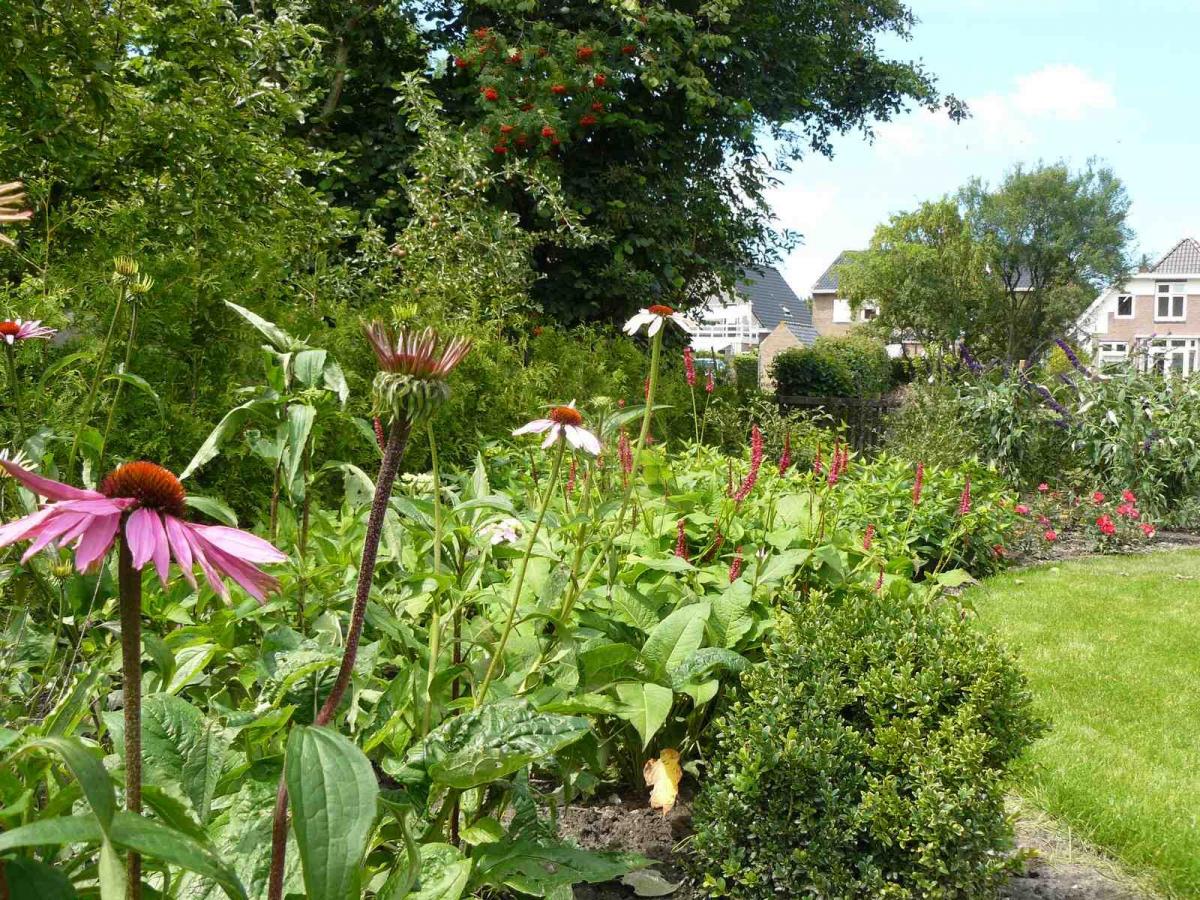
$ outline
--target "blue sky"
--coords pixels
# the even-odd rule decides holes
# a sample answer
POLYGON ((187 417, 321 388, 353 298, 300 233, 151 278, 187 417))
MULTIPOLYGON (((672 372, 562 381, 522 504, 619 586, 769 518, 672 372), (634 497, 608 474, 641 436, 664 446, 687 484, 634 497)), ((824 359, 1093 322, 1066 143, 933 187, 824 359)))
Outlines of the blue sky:
POLYGON ((1200 77, 1195 54, 1200 27, 1200 0, 911 0, 910 6, 920 20, 909 43, 887 42, 895 56, 922 61, 938 80, 941 89, 967 100, 974 117, 960 126, 921 110, 879 126, 873 145, 856 133, 837 139, 833 160, 813 157, 797 164, 769 199, 781 224, 804 233, 804 244, 787 256, 782 272, 798 294, 808 296, 813 282, 841 249, 865 247, 876 225, 890 215, 955 190, 974 175, 995 183, 1014 163, 1065 160, 1077 168, 1093 157, 1112 168, 1125 183, 1132 203, 1130 222, 1135 232, 1135 254, 1161 255, 1184 236, 1200 237, 1200 77))

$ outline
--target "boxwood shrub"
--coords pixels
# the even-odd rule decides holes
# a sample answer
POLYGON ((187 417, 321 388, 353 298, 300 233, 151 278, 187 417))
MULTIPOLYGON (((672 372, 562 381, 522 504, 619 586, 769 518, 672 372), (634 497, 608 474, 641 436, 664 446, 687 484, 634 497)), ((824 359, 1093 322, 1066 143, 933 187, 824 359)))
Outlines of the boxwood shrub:
POLYGON ((811 597, 780 614, 780 638, 768 649, 766 661, 745 673, 742 691, 718 718, 709 772, 695 803, 694 863, 712 896, 736 898, 978 898, 991 896, 1005 875, 1010 836, 1003 805, 1005 768, 1039 732, 1025 681, 1004 651, 965 620, 958 605, 897 581, 886 597, 863 591, 811 597))
POLYGON ((809 348, 793 348, 780 353, 773 359, 770 373, 777 386, 777 392, 783 396, 863 397, 884 393, 892 387, 892 365, 885 346, 878 340, 865 335, 849 335, 842 337, 821 337, 809 348))

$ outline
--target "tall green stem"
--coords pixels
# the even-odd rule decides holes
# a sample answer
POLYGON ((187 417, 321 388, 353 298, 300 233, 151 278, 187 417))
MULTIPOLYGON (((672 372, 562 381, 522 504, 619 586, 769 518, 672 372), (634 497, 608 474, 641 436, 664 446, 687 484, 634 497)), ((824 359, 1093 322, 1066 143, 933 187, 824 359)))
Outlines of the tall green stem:
MULTIPOLYGON (((142 778, 141 733, 141 601, 142 587, 140 573, 134 568, 130 549, 123 533, 119 543, 118 579, 121 633, 126 797, 126 808, 131 813, 140 814, 142 807, 141 788, 142 778)), ((141 858, 136 852, 129 852, 127 860, 128 884, 127 900, 141 900, 141 858)))
POLYGON ((547 480, 535 522, 529 536, 526 548, 520 563, 505 623, 482 682, 475 698, 474 706, 478 708, 483 704, 513 628, 520 597, 529 564, 537 538, 549 506, 557 487, 563 459, 566 451, 566 435, 560 435, 550 475, 547 480))
MULTIPOLYGON (((103 461, 105 451, 107 447, 107 441, 112 428, 118 403, 123 385, 123 381, 118 380, 109 408, 104 431, 102 437, 98 458, 103 461)), ((131 306, 130 326, 122 372, 125 373, 129 372, 137 325, 137 307, 136 303, 131 306)))
POLYGON ((92 414, 99 385, 102 380, 118 318, 127 295, 127 288, 123 283, 118 293, 116 306, 97 361, 96 370, 81 412, 69 452, 65 469, 68 476, 72 473, 80 437, 92 414))
POLYGON ((15 449, 19 450, 23 444, 24 438, 24 415, 21 391, 15 361, 15 347, 5 343, 5 352, 10 389, 12 393, 16 420, 16 445, 15 449))
MULTIPOLYGON (((427 736, 430 730, 433 701, 433 684, 437 671, 437 662, 440 655, 441 626, 440 605, 440 585, 435 589, 432 597, 429 642, 429 656, 425 689, 425 704, 422 721, 422 737, 427 736)), ((433 496, 434 524, 433 547, 433 572, 436 581, 441 572, 441 562, 443 531, 440 476, 435 436, 432 424, 427 428, 430 449, 433 496)))

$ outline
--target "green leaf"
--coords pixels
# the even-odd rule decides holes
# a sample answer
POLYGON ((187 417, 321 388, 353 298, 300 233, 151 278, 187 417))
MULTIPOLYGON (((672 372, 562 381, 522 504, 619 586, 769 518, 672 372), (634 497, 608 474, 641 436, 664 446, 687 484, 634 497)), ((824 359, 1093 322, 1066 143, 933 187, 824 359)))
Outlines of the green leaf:
POLYGON ((678 574, 694 571, 695 567, 688 561, 678 556, 671 555, 662 557, 653 557, 633 556, 628 561, 629 566, 640 566, 645 569, 678 574))
MULTIPOLYGON (((473 862, 464 858, 460 850, 450 845, 441 843, 430 843, 420 846, 421 870, 415 889, 405 895, 404 900, 460 900, 470 880, 473 862)), ((391 900, 384 894, 385 900, 391 900)))
POLYGON ((532 762, 549 757, 583 737, 589 730, 587 719, 535 711, 525 700, 492 703, 450 719, 429 735, 423 746, 427 772, 436 783, 463 790, 480 786, 515 773, 532 762))
POLYGON ((142 713, 143 757, 149 781, 167 787, 176 787, 190 802, 201 823, 208 822, 212 800, 222 773, 222 760, 228 744, 220 726, 182 698, 163 693, 148 695, 144 700, 142 713))
POLYGON ((273 323, 242 307, 229 301, 224 301, 226 305, 235 311, 267 338, 274 350, 281 353, 292 353, 308 349, 308 345, 292 336, 273 323))
POLYGON ((90 813, 37 820, 26 825, 4 832, 0 832, 0 852, 18 848, 81 843, 94 843, 100 841, 103 834, 96 816, 90 813))
POLYGON ((227 896, 236 900, 246 900, 247 896, 235 873, 208 848, 193 838, 172 829, 154 820, 121 810, 115 815, 111 834, 113 843, 125 849, 135 851, 147 857, 171 864, 211 879, 221 886, 227 896))
POLYGON ((160 417, 165 417, 165 410, 161 398, 149 383, 142 377, 126 371, 118 371, 107 377, 126 383, 149 396, 154 402, 160 417))
POLYGON ((22 750, 40 749, 52 751, 61 757, 79 783, 86 799, 95 815, 102 831, 108 833, 116 808, 116 798, 111 779, 98 754, 85 747, 77 738, 47 737, 28 743, 22 750))
POLYGON ((115 848, 109 840, 103 840, 100 849, 98 867, 101 900, 125 900, 127 893, 128 886, 126 860, 115 848))
POLYGON ((626 643, 606 643, 581 652, 576 656, 580 673, 580 688, 585 691, 591 691, 599 689, 630 674, 632 670, 631 664, 638 656, 637 649, 626 643))
POLYGON ((53 710, 43 723, 41 729, 42 733, 49 736, 60 736, 72 734, 83 718, 87 715, 93 691, 101 678, 107 674, 104 663, 98 663, 76 682, 71 690, 53 710))
POLYGON ((711 600, 712 606, 712 613, 709 619, 709 626, 713 633, 713 643, 728 648, 734 647, 753 628, 754 618, 750 611, 752 600, 753 588, 748 580, 739 579, 711 600))
POLYGON ((475 852, 476 876, 474 880, 476 886, 489 886, 498 890, 510 889, 537 897, 546 897, 551 890, 583 882, 595 883, 613 880, 649 863, 643 857, 633 854, 596 852, 557 842, 543 842, 526 838, 485 845, 475 852))
POLYGON ((377 811, 378 784, 369 759, 352 741, 326 728, 299 726, 292 730, 287 744, 285 774, 293 815, 293 824, 302 864, 307 897, 311 900, 342 900, 359 897, 362 863, 377 811))
POLYGON ((76 900, 78 896, 67 876, 57 869, 25 857, 17 857, 4 861, 4 871, 8 886, 10 900, 76 900))
POLYGON ((343 407, 349 398, 349 388, 343 370, 337 362, 329 360, 323 368, 323 382, 326 389, 334 393, 338 398, 343 407))
POLYGON ((776 553, 769 558, 757 578, 758 584, 773 585, 790 577, 812 557, 812 551, 807 549, 793 549, 776 553))
POLYGON ((303 384, 310 387, 315 387, 322 376, 326 363, 327 351, 323 349, 312 349, 298 352, 293 361, 294 372, 298 380, 303 384))
POLYGON ((216 654, 217 648, 211 644, 200 644, 182 648, 176 655, 176 668, 165 690, 166 693, 174 694, 180 691, 199 675, 216 654))
POLYGON ((706 602, 680 607, 657 624, 650 632, 641 650, 641 660, 654 678, 665 680, 670 670, 680 665, 687 656, 702 645, 704 639, 705 625, 711 610, 710 605, 706 602))
POLYGON ((317 411, 311 406, 304 404, 293 404, 288 407, 287 440, 283 459, 285 473, 283 484, 290 487, 295 480, 301 464, 317 411))
POLYGON ((642 739, 642 748, 646 748, 654 736, 666 721, 673 704, 674 695, 670 688, 651 683, 625 683, 616 685, 616 690, 624 708, 616 714, 621 718, 631 723, 642 739))
POLYGON ((944 587, 959 587, 965 584, 974 583, 975 579, 966 571, 961 569, 955 569, 939 573, 936 577, 936 581, 944 587))
POLYGON ((229 411, 207 437, 179 477, 185 479, 219 454, 221 445, 231 436, 242 428, 248 419, 256 413, 273 407, 276 403, 271 399, 259 398, 247 402, 229 411))
POLYGON ((715 671, 725 671, 739 673, 745 670, 749 664, 745 657, 729 649, 708 647, 695 650, 677 667, 670 671, 672 686, 677 690, 682 690, 687 686, 706 680, 709 675, 715 671))
POLYGON ((185 501, 186 505, 197 510, 210 517, 230 527, 237 527, 238 523, 237 515, 227 504, 216 498, 191 494, 187 494, 185 501))

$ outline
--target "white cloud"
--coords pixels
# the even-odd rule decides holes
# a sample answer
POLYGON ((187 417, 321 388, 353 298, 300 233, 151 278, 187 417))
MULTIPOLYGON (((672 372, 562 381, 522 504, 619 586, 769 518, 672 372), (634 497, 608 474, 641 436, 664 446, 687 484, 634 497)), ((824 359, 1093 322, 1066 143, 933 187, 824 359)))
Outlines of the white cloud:
POLYGON ((1017 111, 1031 117, 1051 117, 1079 122, 1095 111, 1109 110, 1116 107, 1116 99, 1111 85, 1096 78, 1077 66, 1060 64, 1047 66, 1019 78, 1011 99, 1012 106, 1017 111))

